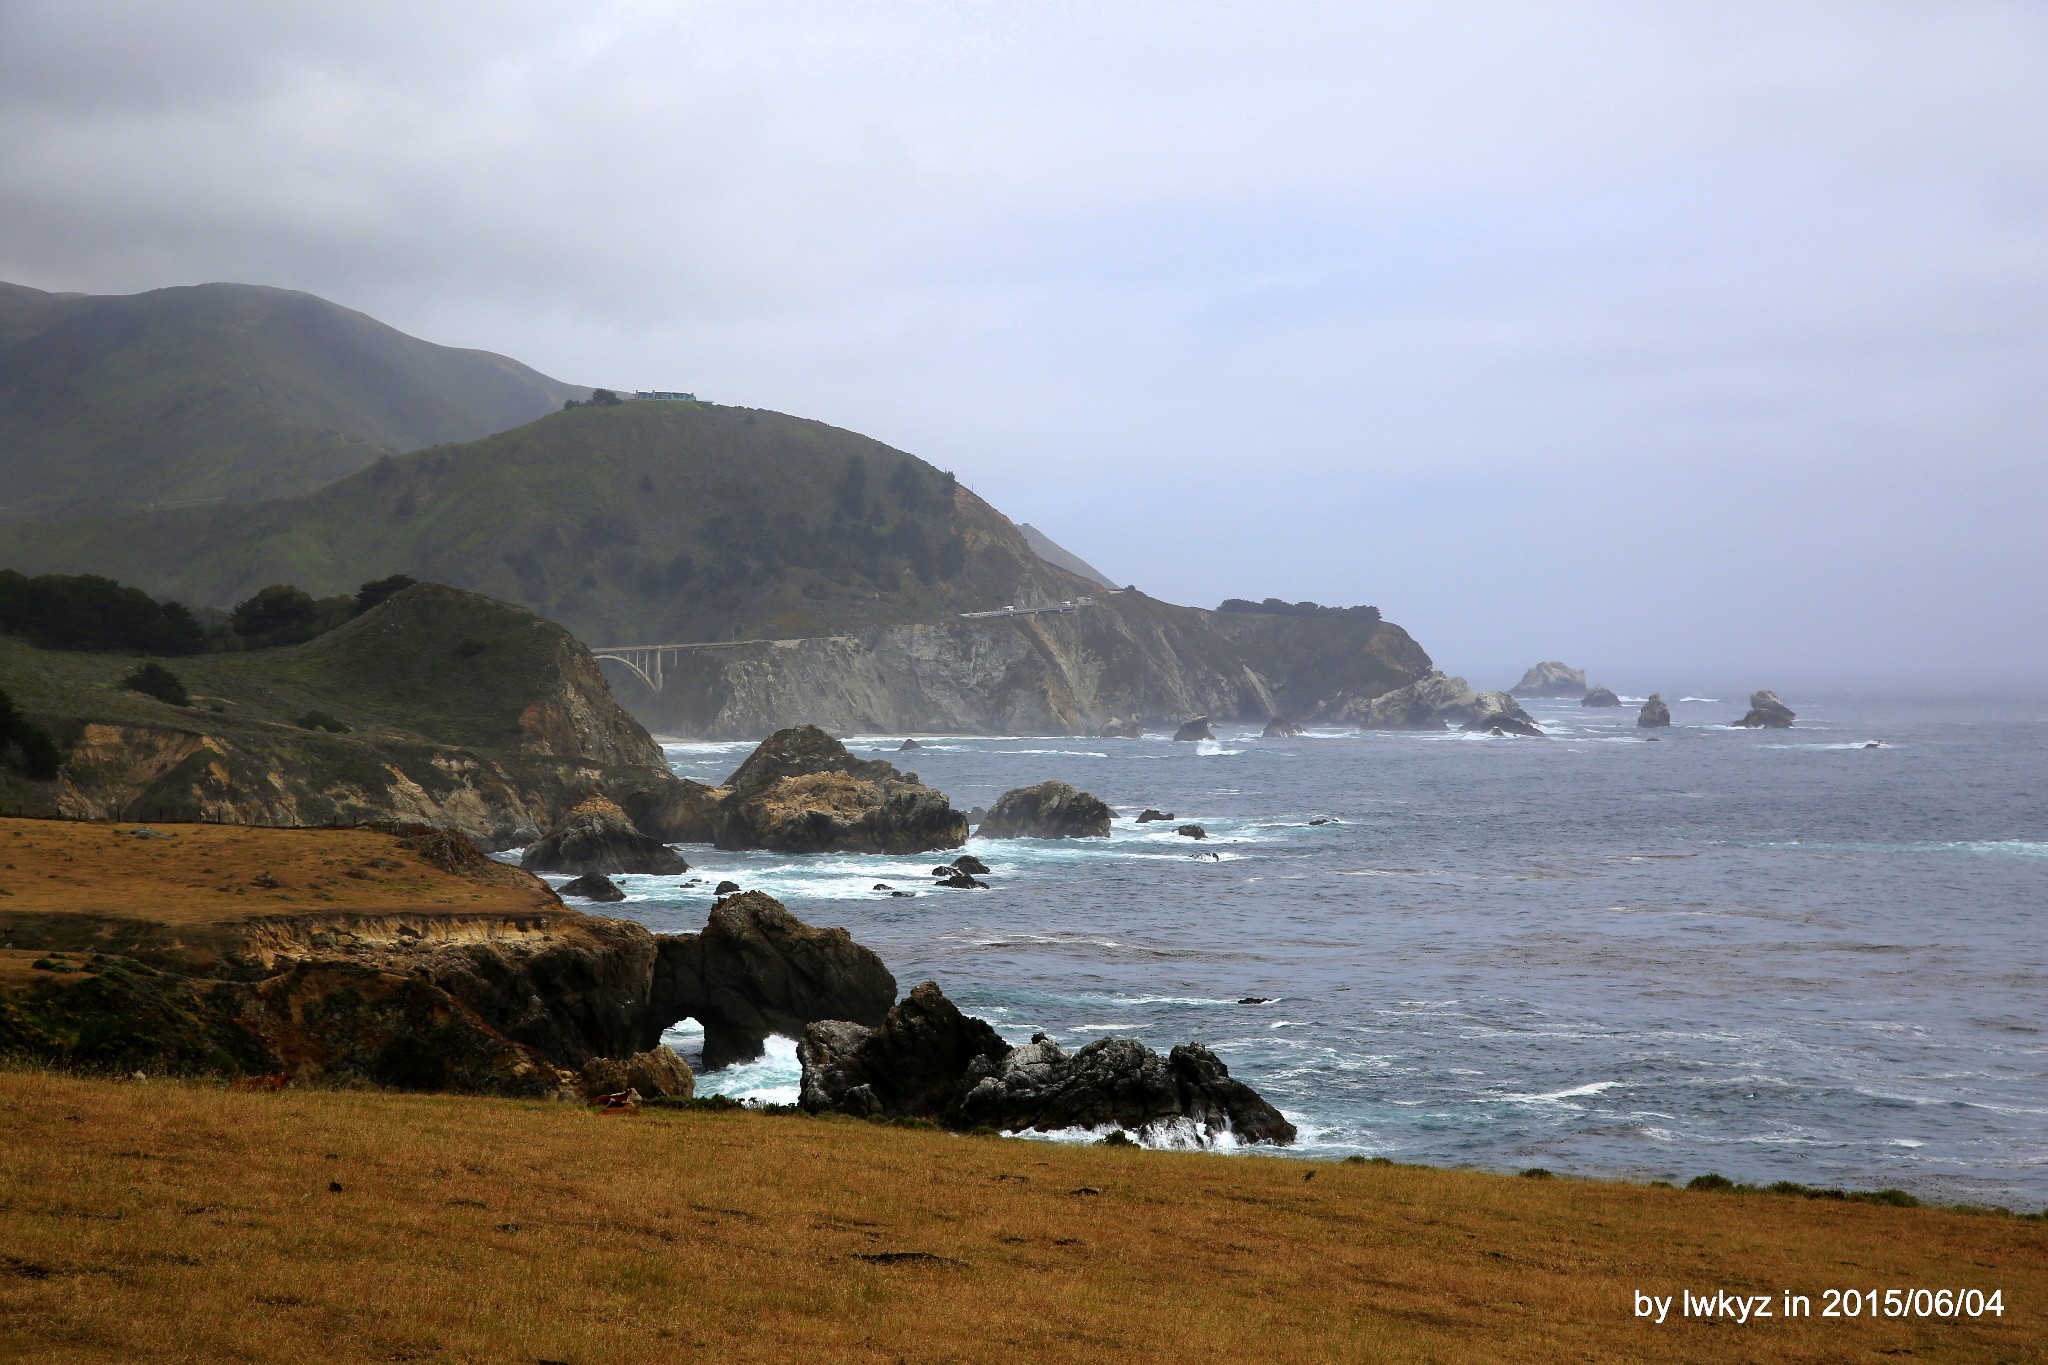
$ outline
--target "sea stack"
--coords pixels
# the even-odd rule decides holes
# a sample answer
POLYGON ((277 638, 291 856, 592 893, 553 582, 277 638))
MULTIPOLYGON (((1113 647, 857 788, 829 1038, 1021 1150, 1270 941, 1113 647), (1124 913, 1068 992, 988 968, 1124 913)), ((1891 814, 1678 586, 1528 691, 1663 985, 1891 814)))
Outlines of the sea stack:
POLYGON ((1262 733, 1262 739, 1297 737, 1303 733, 1303 727, 1280 717, 1273 717, 1267 724, 1262 733))
POLYGON ((1750 709, 1745 716, 1734 722, 1735 726, 1750 728, 1791 728, 1796 714, 1780 700, 1774 692, 1767 690, 1760 690, 1751 695, 1750 709))
POLYGON ((1211 729, 1207 715, 1190 719, 1181 725, 1173 736, 1174 741, 1191 741, 1214 740, 1215 737, 1211 729))
POLYGON ((1662 700, 1660 694, 1652 693, 1641 709, 1637 722, 1638 728, 1655 728, 1668 727, 1671 723, 1669 708, 1662 700))
POLYGON ((1609 688, 1595 685, 1581 699, 1581 706, 1586 707, 1611 708, 1621 706, 1620 698, 1609 688))
POLYGON ((1583 696, 1587 690, 1585 670, 1575 669, 1560 661, 1551 660, 1538 663, 1527 670, 1521 680, 1510 690, 1513 695, 1527 697, 1577 698, 1583 696))

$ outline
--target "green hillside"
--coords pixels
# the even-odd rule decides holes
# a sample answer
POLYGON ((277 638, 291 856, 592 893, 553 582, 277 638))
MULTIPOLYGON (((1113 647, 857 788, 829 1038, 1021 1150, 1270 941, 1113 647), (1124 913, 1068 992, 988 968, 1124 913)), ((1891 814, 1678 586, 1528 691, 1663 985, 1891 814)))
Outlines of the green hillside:
POLYGON ((449 441, 471 440, 533 419, 584 393, 500 355, 433 345, 312 295, 255 285, 207 284, 118 297, 50 293, 0 284, 0 520, 37 520, 147 508, 187 507, 294 495, 318 488, 389 454, 449 441))
POLYGON ((34 572, 91 570, 199 605, 227 606, 270 582, 292 582, 319 595, 350 591, 363 581, 402 572, 520 603, 599 643, 811 636, 949 616, 958 611, 1075 596, 1093 587, 1041 562, 1011 523, 932 465, 855 433, 778 413, 694 403, 648 401, 562 411, 484 440, 388 458, 316 492, 253 506, 208 508, 56 523, 0 525, 0 566, 34 572))

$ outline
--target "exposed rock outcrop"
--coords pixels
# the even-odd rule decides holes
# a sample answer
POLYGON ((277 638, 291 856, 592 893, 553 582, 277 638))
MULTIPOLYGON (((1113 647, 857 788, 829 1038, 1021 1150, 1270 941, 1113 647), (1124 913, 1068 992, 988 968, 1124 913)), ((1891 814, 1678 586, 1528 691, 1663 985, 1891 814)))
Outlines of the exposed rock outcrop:
POLYGON ((1189 719, 1180 725, 1173 736, 1174 741, 1198 741, 1215 739, 1207 715, 1189 719))
POLYGON ((1542 736, 1542 731, 1508 692, 1474 692, 1464 679, 1437 672, 1378 698, 1341 718, 1367 729, 1432 730, 1453 726, 1470 731, 1487 732, 1497 728, 1517 735, 1542 736))
POLYGON ((586 1062, 576 1075, 575 1087, 586 1103, 630 1089, 644 1099, 668 1098, 687 1099, 694 1096, 696 1078, 687 1063, 672 1049, 664 1044, 624 1059, 597 1057, 586 1062))
POLYGON ((1637 724, 1638 728, 1655 728, 1668 727, 1671 723, 1671 715, 1668 707, 1659 694, 1653 692, 1645 702, 1638 715, 1637 724))
POLYGON ((1540 663, 1527 670, 1522 678, 1510 691, 1516 696, 1575 698, 1582 696, 1588 688, 1584 670, 1574 669, 1562 662, 1553 660, 1540 663))
POLYGON ((1176 818, 1175 814, 1170 812, 1164 812, 1148 807, 1137 817, 1135 823, 1142 824, 1172 820, 1176 818))
POLYGON ((1767 690, 1761 690, 1752 694, 1749 711, 1733 724, 1740 727, 1755 728, 1792 728, 1796 714, 1779 699, 1775 693, 1767 690))
POLYGON ((1610 689, 1604 686, 1594 686, 1587 691, 1580 703, 1583 707, 1606 708, 1621 706, 1620 698, 1610 689))
POLYGON ((1008 790, 1001 795, 976 833, 981 838, 1051 838, 1108 837, 1114 813, 1106 803, 1061 781, 1049 781, 1032 787, 1008 790))
POLYGON ((1203 840, 1207 837, 1205 828, 1198 824, 1184 824, 1177 827, 1176 832, 1178 836, 1199 840, 1203 840))
POLYGON ((952 809, 946 796, 925 786, 914 773, 901 773, 887 760, 857 760, 834 738, 812 725, 780 731, 761 744, 728 780, 713 813, 713 841, 723 849, 766 849, 793 853, 834 852, 912 853, 961 846, 969 835, 966 817, 952 809))
POLYGON ((636 923, 587 915, 566 907, 535 877, 481 856, 466 840, 415 828, 276 831, 187 826, 148 848, 105 828, 43 821, 13 849, 69 838, 111 878, 184 876, 204 866, 241 885, 256 866, 273 886, 257 914, 231 890, 187 892, 176 925, 107 913, 97 898, 53 882, 0 900, 0 932, 15 951, 74 954, 82 971, 57 982, 0 980, 0 1051, 99 1069, 289 1073, 298 1079, 512 1095, 557 1094, 592 1059, 616 1059, 641 1095, 682 1092, 688 1071, 656 1051, 663 1029, 692 1016, 704 1025, 709 1065, 757 1056, 768 1033, 799 1036, 808 1024, 833 1017, 878 1025, 895 997, 895 981, 877 957, 840 930, 807 926, 766 895, 738 895, 719 902, 701 934, 661 936, 636 923))
POLYGON ((688 870, 688 862, 661 841, 640 832, 621 807, 608 799, 593 796, 576 806, 563 821, 523 852, 521 866, 528 871, 569 872, 579 876, 625 874, 678 875, 688 870))
POLYGON ((710 1070, 760 1056, 768 1035, 801 1036, 808 1025, 827 1018, 879 1025, 896 996, 896 981, 876 955, 853 941, 844 929, 814 927, 800 921, 772 897, 753 891, 717 901, 702 933, 661 938, 647 1016, 652 1033, 645 1046, 658 1042, 659 1030, 682 1018, 695 1018, 704 1027, 704 1064, 710 1070))
POLYGON ((1140 718, 1132 717, 1123 719, 1112 719, 1103 724, 1098 731, 1098 736, 1106 738, 1115 738, 1138 739, 1143 737, 1144 729, 1140 718))
POLYGON ((1279 717, 1274 717, 1268 721, 1262 732, 1262 738, 1270 739, 1295 737, 1304 733, 1304 727, 1279 717))
POLYGON ((1209 1049, 1193 1044, 1176 1047, 1166 1059, 1132 1040, 1099 1039, 1070 1054, 1041 1036, 1028 1045, 1011 1049, 984 1021, 962 1014, 933 982, 921 983, 874 1028, 836 1021, 811 1026, 798 1047, 803 1069, 801 1103, 811 1112, 843 1112, 865 1117, 929 1119, 955 1128, 993 1127, 1009 1131, 1117 1127, 1143 1134, 1186 1122, 1205 1143, 1229 1133, 1240 1142, 1286 1144, 1295 1138, 1295 1128, 1250 1088, 1235 1080, 1209 1049))

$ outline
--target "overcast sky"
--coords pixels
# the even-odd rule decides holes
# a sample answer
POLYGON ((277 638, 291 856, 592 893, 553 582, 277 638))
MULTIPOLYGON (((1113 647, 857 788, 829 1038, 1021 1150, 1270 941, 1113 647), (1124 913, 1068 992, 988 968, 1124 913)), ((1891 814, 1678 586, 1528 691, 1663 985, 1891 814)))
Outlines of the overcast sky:
POLYGON ((1208 606, 1227 594, 1377 603, 1452 670, 1500 686, 1537 658, 1562 657, 1624 687, 1681 689, 1698 680, 2048 681, 2048 4, 2018 3, 1383 4, 1027 3, 184 3, 0 0, 0 279, 98 293, 225 279, 309 289, 435 341, 503 351, 571 381, 668 388, 830 420, 923 455, 1112 574, 1166 597, 1208 606))

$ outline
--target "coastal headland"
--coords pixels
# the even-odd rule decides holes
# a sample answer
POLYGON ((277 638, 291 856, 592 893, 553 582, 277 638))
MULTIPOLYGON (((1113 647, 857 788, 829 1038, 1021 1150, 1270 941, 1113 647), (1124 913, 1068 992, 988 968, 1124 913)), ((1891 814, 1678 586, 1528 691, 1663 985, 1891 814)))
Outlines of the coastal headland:
POLYGON ((20 1068, 0 1070, 0 1333, 23 1358, 310 1360, 1038 1360, 1827 1361, 1908 1356, 1981 1363, 2035 1358, 2048 1279, 2048 1228, 2016 1217, 1362 1163, 1315 1163, 961 1136, 849 1120, 686 1108, 608 1114, 553 1102, 309 1089, 240 1094, 214 1082, 91 1079, 20 1068), (1825 1289, 2001 1289, 2004 1314, 1949 1320, 1820 1317, 1825 1289), (1682 1294, 1769 1295, 1770 1319, 1684 1316, 1682 1294), (1635 1315, 1638 1292, 1673 1300, 1664 1322, 1635 1315), (1813 1317, 1783 1318, 1781 1292, 1809 1295, 1813 1317))

